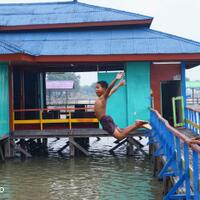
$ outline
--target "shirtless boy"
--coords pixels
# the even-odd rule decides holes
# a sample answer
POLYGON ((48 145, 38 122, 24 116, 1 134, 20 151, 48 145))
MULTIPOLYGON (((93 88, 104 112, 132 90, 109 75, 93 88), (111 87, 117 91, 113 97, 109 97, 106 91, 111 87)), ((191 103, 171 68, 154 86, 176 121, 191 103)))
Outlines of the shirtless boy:
POLYGON ((136 119, 136 123, 125 128, 126 129, 121 129, 117 127, 113 120, 110 116, 106 115, 106 107, 108 98, 115 92, 117 91, 117 89, 125 84, 125 81, 121 81, 116 87, 115 85, 117 81, 122 79, 125 73, 121 72, 117 74, 115 79, 113 80, 109 86, 108 86, 107 82, 103 81, 101 81, 97 82, 96 87, 96 93, 99 98, 96 100, 95 105, 95 109, 94 107, 96 117, 100 122, 103 128, 103 130, 107 131, 108 133, 112 135, 119 140, 121 140, 127 137, 130 132, 139 128, 151 128, 148 122, 143 121, 139 120, 137 121, 136 119))

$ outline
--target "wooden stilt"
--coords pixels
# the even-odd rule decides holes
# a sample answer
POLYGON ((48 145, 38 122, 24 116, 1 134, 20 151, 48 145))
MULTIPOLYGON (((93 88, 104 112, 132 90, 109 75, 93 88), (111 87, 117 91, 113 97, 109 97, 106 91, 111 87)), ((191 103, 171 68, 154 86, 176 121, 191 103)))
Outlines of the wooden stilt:
POLYGON ((69 137, 69 155, 72 157, 76 156, 75 155, 75 148, 72 142, 70 142, 74 139, 71 137, 69 137))
POLYGON ((42 142, 44 146, 47 146, 48 143, 48 139, 47 138, 43 138, 42 142))
POLYGON ((2 160, 4 161, 5 160, 3 150, 3 144, 0 143, 0 155, 2 160))
POLYGON ((153 144, 149 144, 149 156, 152 157, 153 153, 153 144))
POLYGON ((88 151, 87 151, 76 142, 75 142, 73 138, 71 138, 69 142, 71 143, 69 144, 71 144, 75 147, 77 148, 87 156, 89 156, 89 155, 88 151))
POLYGON ((153 176, 156 177, 157 175, 157 170, 158 172, 157 167, 157 161, 158 161, 157 157, 154 156, 152 162, 153 160, 153 176))
MULTIPOLYGON (((20 148, 25 150, 26 146, 25 140, 23 139, 21 139, 20 142, 20 148)), ((20 150, 21 156, 21 158, 25 158, 27 156, 21 151, 20 150)))
POLYGON ((32 155, 30 154, 22 148, 21 149, 20 145, 16 145, 14 141, 10 141, 12 142, 10 143, 14 148, 22 153, 27 157, 30 158, 28 157, 32 157, 32 155))
POLYGON ((8 138, 5 142, 4 144, 5 154, 5 158, 10 158, 14 157, 14 149, 12 145, 11 146, 11 142, 15 143, 14 142, 12 139, 8 138))
POLYGON ((134 154, 134 145, 132 143, 128 142, 127 145, 127 155, 129 156, 133 156, 134 154))

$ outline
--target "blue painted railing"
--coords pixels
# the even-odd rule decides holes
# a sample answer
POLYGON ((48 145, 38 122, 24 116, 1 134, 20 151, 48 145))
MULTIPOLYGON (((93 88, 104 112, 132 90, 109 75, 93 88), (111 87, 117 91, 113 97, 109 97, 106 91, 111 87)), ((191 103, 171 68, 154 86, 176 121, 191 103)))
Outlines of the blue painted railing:
POLYGON ((185 120, 186 128, 190 129, 190 131, 191 129, 193 133, 198 136, 199 134, 200 136, 200 110, 196 110, 191 108, 186 107, 188 108, 185 108, 185 120))
POLYGON ((181 199, 192 200, 190 199, 198 200, 200 199, 199 182, 199 161, 200 147, 195 144, 189 145, 190 139, 169 125, 169 123, 156 111, 152 109, 151 112, 151 124, 153 128, 151 132, 150 139, 150 143, 154 143, 157 147, 157 149, 154 153, 154 156, 162 156, 162 158, 166 160, 163 168, 159 173, 159 179, 167 176, 176 178, 176 182, 164 198, 164 200, 173 199, 181 199), (184 194, 180 194, 179 191, 181 188, 185 190, 184 194))

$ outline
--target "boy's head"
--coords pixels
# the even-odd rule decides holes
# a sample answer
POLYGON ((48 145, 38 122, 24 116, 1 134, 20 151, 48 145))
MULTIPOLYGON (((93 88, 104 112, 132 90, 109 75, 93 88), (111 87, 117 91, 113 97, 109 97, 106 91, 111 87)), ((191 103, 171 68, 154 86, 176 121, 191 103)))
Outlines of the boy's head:
POLYGON ((101 96, 103 93, 104 95, 104 93, 108 87, 108 83, 105 81, 99 81, 98 83, 97 81, 96 88, 96 92, 97 96, 101 96))

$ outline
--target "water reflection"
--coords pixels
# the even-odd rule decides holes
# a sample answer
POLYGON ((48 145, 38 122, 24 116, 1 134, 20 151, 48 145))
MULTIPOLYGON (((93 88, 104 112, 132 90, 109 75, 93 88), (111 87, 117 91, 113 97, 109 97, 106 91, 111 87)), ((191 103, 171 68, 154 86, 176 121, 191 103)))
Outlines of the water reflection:
MULTIPOLYGON (((131 199, 136 200, 148 200, 161 199, 160 184, 157 180, 153 178, 149 160, 140 155, 132 157, 126 157, 123 147, 117 152, 115 157, 109 154, 108 150, 111 144, 109 140, 105 139, 93 144, 91 148, 91 152, 92 156, 88 158, 83 157, 71 159, 66 156, 63 158, 54 153, 65 141, 60 141, 55 145, 51 145, 54 149, 52 153, 47 157, 33 158, 22 162, 18 159, 8 161, 4 164, 0 164, 0 186, 4 187, 5 191, 0 194, 0 199, 17 200, 36 200, 34 199, 45 200, 47 199, 52 200, 106 200, 127 200, 131 199)), ((94 140, 90 142, 96 142, 94 140)))

